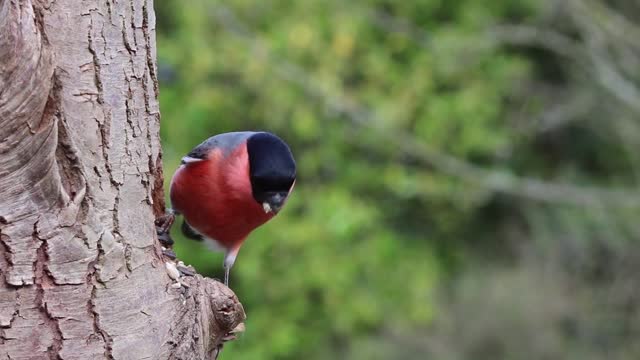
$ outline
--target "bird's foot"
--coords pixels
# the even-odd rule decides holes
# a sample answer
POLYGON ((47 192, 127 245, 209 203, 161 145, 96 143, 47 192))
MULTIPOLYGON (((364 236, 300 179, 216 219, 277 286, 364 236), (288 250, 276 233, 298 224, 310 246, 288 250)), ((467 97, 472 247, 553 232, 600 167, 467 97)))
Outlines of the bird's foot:
POLYGON ((155 220, 156 230, 160 243, 165 247, 171 247, 174 243, 169 233, 172 226, 175 220, 175 214, 173 210, 168 210, 167 214, 159 217, 155 220))
POLYGON ((156 228, 158 235, 163 234, 168 234, 175 220, 176 216, 174 211, 170 209, 167 213, 168 214, 156 218, 155 222, 156 228))

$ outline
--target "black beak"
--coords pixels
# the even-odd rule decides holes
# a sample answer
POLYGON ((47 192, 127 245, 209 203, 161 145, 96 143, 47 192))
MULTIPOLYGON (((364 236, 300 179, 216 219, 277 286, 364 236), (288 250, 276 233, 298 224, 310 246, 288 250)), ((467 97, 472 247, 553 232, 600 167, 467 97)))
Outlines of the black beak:
POLYGON ((283 206, 288 194, 289 193, 285 193, 280 192, 276 193, 272 193, 267 196, 266 200, 263 204, 263 208, 265 209, 265 212, 272 212, 275 214, 277 214, 283 206))

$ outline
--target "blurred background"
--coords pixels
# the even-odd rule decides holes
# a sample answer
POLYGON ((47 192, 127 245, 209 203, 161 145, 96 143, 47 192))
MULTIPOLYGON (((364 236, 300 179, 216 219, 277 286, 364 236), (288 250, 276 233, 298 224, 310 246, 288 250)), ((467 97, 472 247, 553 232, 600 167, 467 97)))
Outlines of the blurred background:
MULTIPOLYGON (((222 359, 489 359, 640 359, 640 26, 640 2, 631 0, 433 0, 411 1, 371 0, 266 0, 186 1, 156 0, 162 135, 167 182, 184 154, 211 134, 239 130, 270 130, 290 143, 300 168, 295 192, 280 216, 254 232, 242 249, 230 281, 248 313, 246 334, 226 347, 222 359)), ((205 275, 221 278, 223 257, 174 232, 177 254, 205 275)))

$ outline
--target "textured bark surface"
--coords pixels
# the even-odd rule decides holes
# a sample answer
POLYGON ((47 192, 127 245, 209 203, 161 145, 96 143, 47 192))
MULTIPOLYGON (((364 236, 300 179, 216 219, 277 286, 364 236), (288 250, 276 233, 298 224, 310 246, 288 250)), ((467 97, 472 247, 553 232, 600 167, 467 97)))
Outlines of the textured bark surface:
POLYGON ((155 66, 155 22, 151 0, 44 1, 0 0, 0 359, 85 359, 104 358, 127 359, 207 359, 225 336, 245 318, 242 307, 233 293, 218 282, 198 276, 180 279, 189 287, 176 287, 167 273, 156 238, 153 220, 164 211, 159 131, 158 89, 155 66))

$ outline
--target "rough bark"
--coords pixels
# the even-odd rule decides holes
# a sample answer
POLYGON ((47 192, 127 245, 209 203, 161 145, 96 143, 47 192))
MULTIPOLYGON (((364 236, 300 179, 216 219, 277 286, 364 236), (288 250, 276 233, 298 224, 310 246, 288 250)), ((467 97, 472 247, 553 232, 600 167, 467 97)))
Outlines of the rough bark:
POLYGON ((167 273, 155 234, 154 219, 164 211, 159 130, 158 88, 155 63, 155 23, 152 1, 136 0, 56 1, 0 0, 0 359, 86 359, 103 358, 126 359, 205 359, 211 356, 224 337, 244 319, 242 307, 233 293, 218 282, 198 276, 180 279, 189 287, 177 287, 167 273))

